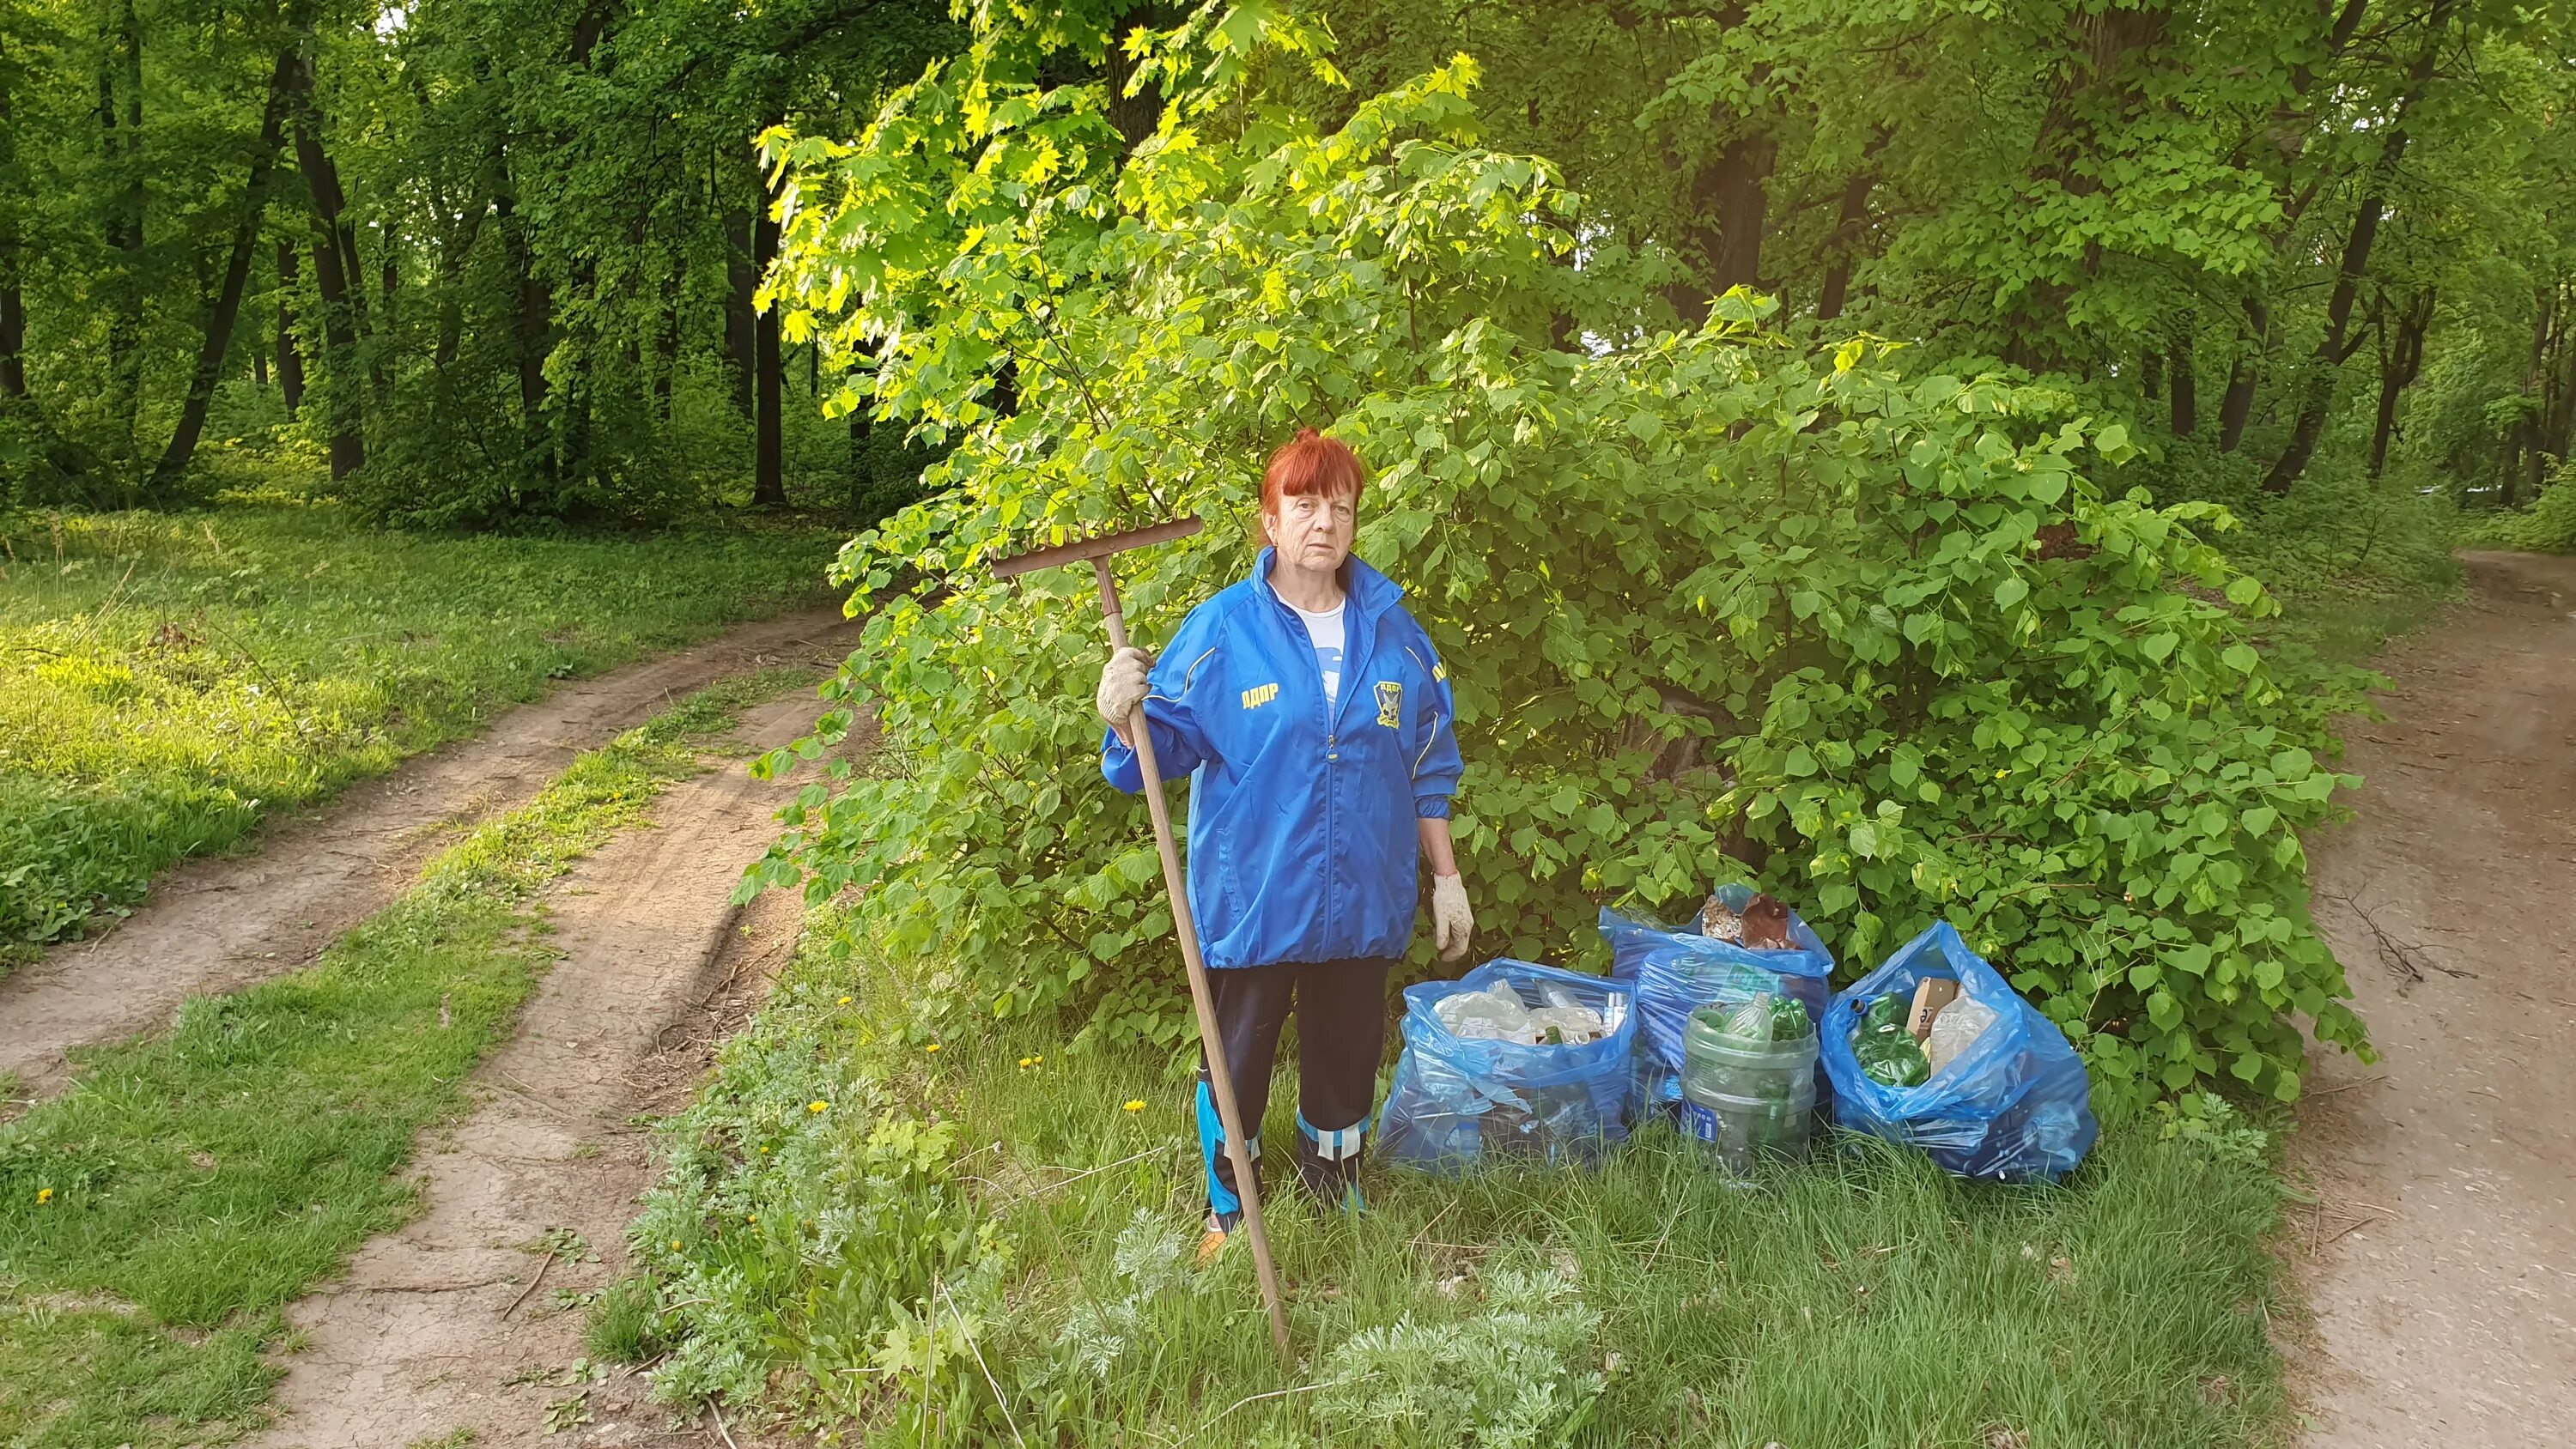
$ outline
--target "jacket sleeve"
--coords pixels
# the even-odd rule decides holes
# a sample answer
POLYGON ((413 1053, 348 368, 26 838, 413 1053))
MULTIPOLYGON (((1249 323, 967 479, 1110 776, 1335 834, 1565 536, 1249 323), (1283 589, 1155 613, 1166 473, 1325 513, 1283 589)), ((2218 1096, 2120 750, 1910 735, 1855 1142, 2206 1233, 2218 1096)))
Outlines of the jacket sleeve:
MULTIPOLYGON (((1198 696, 1205 694, 1204 681, 1216 676, 1214 655, 1218 631, 1204 606, 1192 614, 1150 670, 1144 708, 1160 774, 1168 781, 1188 774, 1217 754, 1198 721, 1198 696)), ((1136 752, 1112 730, 1104 728, 1101 750, 1102 772, 1109 783, 1128 793, 1140 793, 1143 782, 1136 752)))
POLYGON ((1411 749, 1416 818, 1448 818, 1463 763, 1455 732, 1455 704, 1446 671, 1424 631, 1416 623, 1411 648, 1418 655, 1417 662, 1426 678, 1425 705, 1416 717, 1411 749))

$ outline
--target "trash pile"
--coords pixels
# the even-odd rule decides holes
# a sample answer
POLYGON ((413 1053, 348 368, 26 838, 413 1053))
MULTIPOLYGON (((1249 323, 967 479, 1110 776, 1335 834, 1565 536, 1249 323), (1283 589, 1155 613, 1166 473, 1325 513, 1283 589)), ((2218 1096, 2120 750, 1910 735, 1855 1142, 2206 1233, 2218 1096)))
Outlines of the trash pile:
POLYGON ((1481 990, 1461 990, 1438 1000, 1433 1009, 1443 1025, 1461 1039, 1491 1039, 1535 1046, 1577 1045, 1599 1040, 1610 1034, 1610 1025, 1601 1012, 1580 1002, 1568 987, 1554 983, 1543 984, 1539 993, 1546 1004, 1531 1010, 1507 980, 1497 980, 1481 990))
POLYGON ((1477 968, 1461 980, 1425 982, 1406 988, 1402 1031, 1406 1045, 1377 1124, 1377 1152, 1384 1159, 1440 1170, 1457 1170, 1500 1158, 1555 1164, 1593 1163, 1625 1137, 1637 1020, 1632 989, 1621 982, 1502 958, 1477 968))
POLYGON ((1781 901, 1741 883, 1719 887, 1686 928, 1666 928, 1602 910, 1598 926, 1615 958, 1609 979, 1501 958, 1457 979, 1407 987, 1403 1053, 1377 1126, 1379 1157, 1449 1171, 1500 1159, 1588 1165, 1625 1138, 1630 1122, 1664 1114, 1729 1174, 1751 1176, 1766 1160, 1802 1155, 1820 1109, 1839 1127, 1915 1147, 1955 1176, 2011 1181, 2054 1181, 2081 1161, 2098 1134, 2082 1062, 2053 1022, 2020 996, 1944 922, 1924 932, 1851 987, 1827 998, 1834 959, 1810 927, 1781 901))
POLYGON ((1946 1171, 1964 1177, 2014 1181, 2054 1181, 2079 1162, 2098 1135, 2083 1065, 2054 1022, 2025 1000, 1945 922, 1928 929, 1835 999, 1820 1053, 1833 1090, 1836 1125, 1921 1149, 1946 1171))
POLYGON ((1805 1151, 1815 1107, 1819 1037, 1805 1006, 1793 998, 1762 993, 1736 1007, 1703 1006, 1691 1014, 1686 1028, 1680 1121, 1685 1134, 1703 1144, 1719 1163, 1738 1175, 1751 1175, 1764 1155, 1793 1156, 1805 1151))
POLYGON ((1738 1006, 1762 996, 1799 1002, 1813 1023, 1824 1019, 1835 960, 1807 923, 1779 901, 1741 882, 1715 890, 1689 929, 1671 929, 1637 921, 1604 908, 1597 927, 1613 953, 1612 979, 1634 983, 1642 1022, 1634 1092, 1638 1115, 1678 1114, 1683 1097, 1684 1037, 1691 1014, 1706 1005, 1738 1006))

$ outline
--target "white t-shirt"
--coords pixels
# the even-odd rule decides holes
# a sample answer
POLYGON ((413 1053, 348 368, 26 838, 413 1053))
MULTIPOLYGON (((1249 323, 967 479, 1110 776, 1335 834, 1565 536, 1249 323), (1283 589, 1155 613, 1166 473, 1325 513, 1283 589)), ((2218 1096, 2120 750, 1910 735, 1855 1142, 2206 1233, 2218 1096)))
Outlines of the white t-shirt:
POLYGON ((1310 612, 1289 604, 1304 622, 1317 656, 1329 708, 1336 707, 1345 649, 1345 600, 1326 611, 1310 612))

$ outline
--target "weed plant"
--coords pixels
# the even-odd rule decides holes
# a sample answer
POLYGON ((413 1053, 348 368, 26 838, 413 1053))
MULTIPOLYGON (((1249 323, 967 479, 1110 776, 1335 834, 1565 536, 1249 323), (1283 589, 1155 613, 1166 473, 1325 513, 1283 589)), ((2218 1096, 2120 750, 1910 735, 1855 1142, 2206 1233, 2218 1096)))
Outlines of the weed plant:
MULTIPOLYGON (((2269 1442, 2286 1412, 2267 1329, 2277 1284, 2264 1244, 2281 1203, 2265 1138, 2214 1097, 2193 1099, 2191 1127, 2148 1113, 2114 1130, 2060 1189, 1963 1184, 1874 1139, 1840 1138, 1747 1188, 1719 1175, 1667 1126, 1648 1127, 1597 1172, 1502 1169, 1454 1180, 1372 1168, 1364 1216, 1327 1215, 1283 1188, 1285 1151, 1274 1154, 1270 1216, 1299 1360, 1283 1367, 1270 1347, 1247 1253, 1238 1243, 1201 1271, 1186 1256, 1204 1203, 1184 1075, 1152 1049, 1064 1046, 1065 1023, 916 1019, 927 968, 846 967, 812 950, 673 1130, 680 1162, 636 1228, 637 1250, 665 1285, 663 1331, 681 1344, 658 1378, 666 1399, 721 1392, 732 1420, 765 1415, 841 1442, 1195 1444, 2224 1445, 2269 1442), (941 1161, 820 1182, 832 1134, 857 1143, 933 1135, 950 1149, 941 1161), (855 1235, 814 1209, 824 1203, 904 1231, 855 1235)), ((1293 1143, 1294 1087, 1281 1081, 1264 1140, 1293 1143)))
POLYGON ((262 1356, 283 1333, 281 1306, 342 1266, 365 1238, 400 1225, 416 1205, 415 1185, 401 1176, 420 1131, 467 1108, 461 1081, 502 1035, 550 958, 533 892, 643 813, 663 787, 702 768, 699 747, 729 726, 739 706, 775 695, 796 676, 774 672, 723 681, 579 760, 520 811, 482 828, 431 863, 411 891, 330 947, 315 966, 229 996, 190 998, 170 1031, 82 1053, 73 1086, 0 1128, 0 1445, 90 1449, 194 1443, 256 1422, 277 1368, 262 1356))
POLYGON ((832 541, 818 532, 685 532, 655 536, 441 537, 370 532, 333 507, 265 505, 196 514, 26 515, 0 528, 0 970, 41 943, 79 934, 92 914, 138 900, 153 875, 181 858, 224 849, 269 814, 311 803, 415 753, 472 731, 499 709, 540 695, 551 680, 592 673, 705 636, 727 622, 822 600, 819 583, 832 541))

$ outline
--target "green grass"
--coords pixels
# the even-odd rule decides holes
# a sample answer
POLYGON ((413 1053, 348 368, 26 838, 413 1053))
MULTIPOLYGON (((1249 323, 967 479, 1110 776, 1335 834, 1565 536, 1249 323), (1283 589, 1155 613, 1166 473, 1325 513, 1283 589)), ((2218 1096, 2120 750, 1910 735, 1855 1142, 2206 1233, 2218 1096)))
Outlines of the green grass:
POLYGON ((820 577, 836 540, 821 531, 685 530, 649 536, 452 537, 369 531, 334 506, 265 504, 191 514, 25 515, 0 524, 0 971, 39 944, 77 934, 92 914, 138 900, 153 875, 183 857, 225 849, 269 813, 317 801, 408 756, 474 730, 501 708, 539 696, 553 679, 589 674, 703 637, 729 622, 826 600, 820 577))
POLYGON ((399 1225, 416 1206, 415 1187, 400 1177, 420 1131, 465 1109, 462 1080, 509 1026, 549 959, 534 891, 638 818, 665 785, 703 769, 699 748, 728 727, 742 704, 775 696, 801 675, 773 672, 722 681, 576 762, 526 806, 442 853, 403 897, 335 943, 313 967, 229 996, 190 999, 171 1031, 81 1053, 73 1087, 0 1128, 0 1446, 114 1446, 188 1443, 258 1420, 277 1370, 261 1356, 282 1332, 281 1306, 342 1266, 365 1238, 399 1225))
MULTIPOLYGON (((2280 1289, 2265 1244, 2282 1206, 2274 1175, 2256 1155, 2157 1139, 2149 1122, 2117 1128, 2061 1190, 1958 1184, 1913 1155, 1859 1139, 1744 1191, 1711 1174, 1667 1128, 1646 1132, 1597 1173, 1500 1171, 1456 1181, 1373 1169, 1367 1216, 1343 1220, 1281 1193, 1270 1215, 1301 1362, 1274 1359, 1241 1247, 1203 1275, 1181 1266, 1202 1205, 1185 1085, 1159 1057, 1066 1048, 1040 1025, 955 1022, 933 1039, 902 1015, 907 979, 809 955, 668 1136, 673 1164, 634 1235, 674 1309, 664 1331, 689 1335, 659 1374, 666 1397, 723 1391, 738 1425, 765 1387, 770 1414, 922 1443, 1269 1444, 1332 1442, 1907 1446, 2264 1444, 2280 1438, 2287 1412, 2267 1325, 2280 1289), (886 1143, 903 1132, 935 1133, 945 1150, 935 1170, 884 1169, 886 1143), (1529 1436, 1513 1433, 1508 1398, 1526 1384, 1550 1395, 1529 1436)), ((1265 1141, 1292 1143, 1294 1090, 1283 1075, 1265 1141)))

